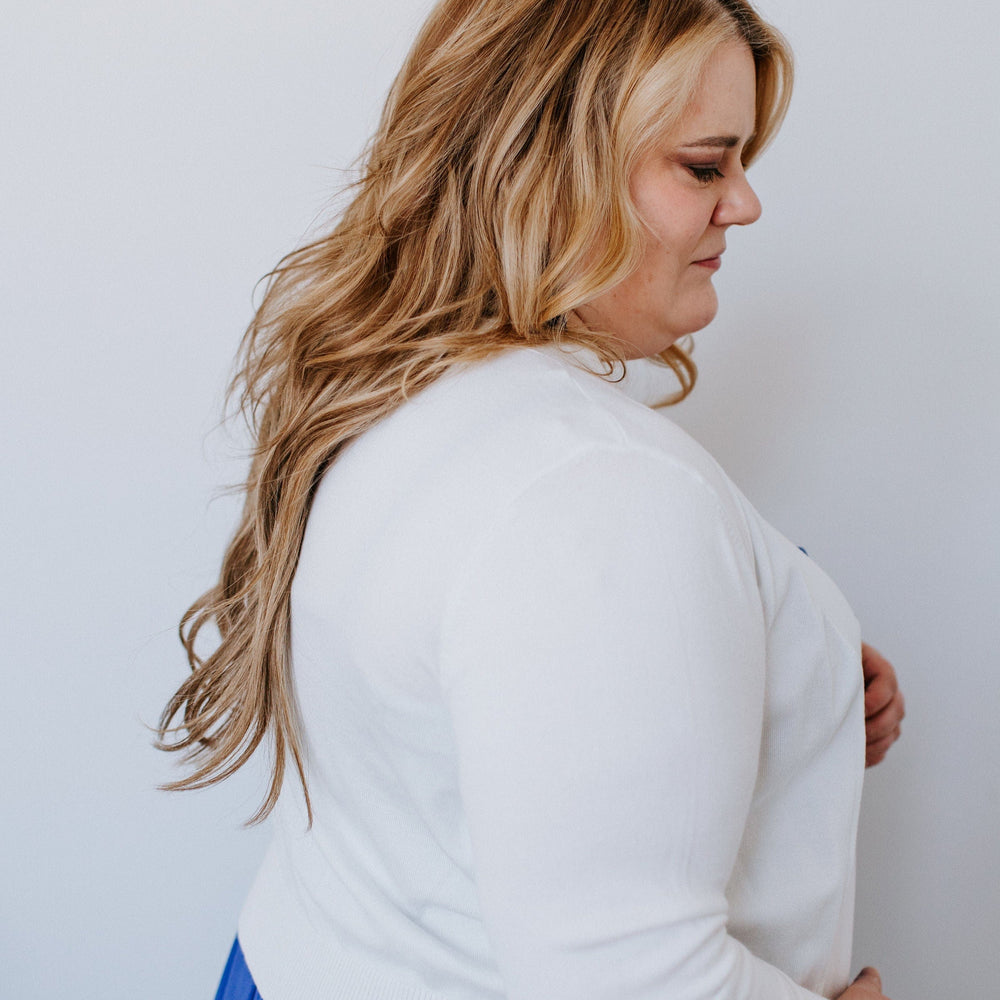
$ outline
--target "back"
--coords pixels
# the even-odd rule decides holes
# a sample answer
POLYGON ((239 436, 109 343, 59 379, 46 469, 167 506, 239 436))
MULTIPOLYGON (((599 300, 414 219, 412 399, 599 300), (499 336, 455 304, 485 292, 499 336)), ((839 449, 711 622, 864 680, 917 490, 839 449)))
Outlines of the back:
MULTIPOLYGON (((761 532, 747 522, 748 506, 711 458, 672 423, 634 398, 635 386, 612 384, 583 369, 589 357, 550 349, 513 351, 446 376, 360 438, 331 466, 315 498, 292 592, 293 662, 315 820, 309 831, 293 785, 282 791, 275 841, 241 918, 240 937, 253 975, 267 1000, 318 996, 470 1000, 501 998, 663 997, 669 983, 720 981, 729 996, 803 996, 786 975, 755 958, 727 934, 729 884, 754 802, 768 690, 768 611, 759 583, 761 532)), ((843 844, 833 876, 843 882, 853 863, 853 848, 843 844)), ((829 965, 830 938, 805 943, 829 965)), ((808 911, 817 887, 799 893, 808 911)), ((750 912, 741 921, 761 936, 750 912)))

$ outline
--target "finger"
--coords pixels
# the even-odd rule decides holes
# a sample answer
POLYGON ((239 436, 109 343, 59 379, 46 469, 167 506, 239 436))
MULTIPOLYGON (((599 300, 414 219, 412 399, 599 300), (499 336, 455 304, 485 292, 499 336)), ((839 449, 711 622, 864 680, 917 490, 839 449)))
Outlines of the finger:
POLYGON ((898 741, 901 736, 901 729, 897 726, 893 731, 875 740, 866 740, 866 756, 870 754, 884 754, 898 741))
POLYGON ((865 767, 870 768, 880 764, 885 758, 890 748, 899 736, 898 731, 889 738, 876 744, 866 746, 865 767))
POLYGON ((863 673, 866 681, 872 676, 887 672, 894 672, 891 663, 880 653, 872 647, 866 644, 862 644, 861 658, 863 673))
POLYGON ((875 682, 881 680, 888 681, 890 688, 894 690, 898 687, 895 670, 890 662, 876 650, 869 646, 863 644, 861 657, 863 677, 866 690, 875 682))
POLYGON ((866 744, 866 752, 877 753, 885 753, 899 738, 901 734, 901 728, 898 726, 888 734, 876 740, 870 741, 866 744))
POLYGON ((866 741, 870 743, 882 738, 890 733, 900 722, 891 711, 883 711, 873 718, 866 720, 866 741))
POLYGON ((866 718, 866 734, 868 742, 881 738, 889 733, 899 725, 905 715, 905 706, 901 695, 897 693, 889 704, 877 713, 866 718))
POLYGON ((867 679, 864 699, 866 717, 871 717, 885 708, 892 700, 898 691, 898 684, 894 673, 872 675, 867 679))
POLYGON ((883 708, 876 712, 866 715, 866 721, 869 723, 883 723, 885 719, 892 718, 899 722, 905 717, 905 702, 901 692, 896 691, 888 703, 883 708))
POLYGON ((882 984, 880 976, 877 970, 872 967, 864 967, 854 981, 855 984, 862 985, 881 994, 882 990, 882 984))

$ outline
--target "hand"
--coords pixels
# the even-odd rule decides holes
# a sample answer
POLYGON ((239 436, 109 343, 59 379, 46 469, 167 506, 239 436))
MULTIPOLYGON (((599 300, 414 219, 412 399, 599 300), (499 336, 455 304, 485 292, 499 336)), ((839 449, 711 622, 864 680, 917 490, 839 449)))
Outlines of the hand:
POLYGON ((905 705, 893 667, 879 652, 866 644, 862 644, 862 665, 865 689, 866 749, 866 767, 871 767, 881 762, 891 746, 900 736, 900 724, 905 714, 905 705))
POLYGON ((837 1000, 889 1000, 883 993, 879 974, 873 967, 865 967, 848 989, 838 996, 837 1000))

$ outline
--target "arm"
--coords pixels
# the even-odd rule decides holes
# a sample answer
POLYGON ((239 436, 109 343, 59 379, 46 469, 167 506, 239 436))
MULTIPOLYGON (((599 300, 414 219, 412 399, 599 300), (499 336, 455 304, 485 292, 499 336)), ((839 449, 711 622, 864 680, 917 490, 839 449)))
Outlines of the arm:
POLYGON ((659 456, 610 450, 590 453, 542 478, 519 498, 468 559, 467 573, 455 588, 444 634, 443 682, 453 717, 461 783, 483 913, 511 1000, 812 1000, 816 997, 727 935, 726 885, 732 873, 755 781, 763 706, 764 628, 751 555, 717 497, 695 475, 659 456))

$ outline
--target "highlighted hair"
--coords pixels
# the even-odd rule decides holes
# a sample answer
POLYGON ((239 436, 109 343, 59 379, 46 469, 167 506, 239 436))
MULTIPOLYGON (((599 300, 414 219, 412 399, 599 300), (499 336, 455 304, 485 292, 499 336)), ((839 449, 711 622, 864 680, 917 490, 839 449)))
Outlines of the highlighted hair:
MULTIPOLYGON (((314 490, 341 448, 453 366, 518 346, 557 341, 588 345, 611 368, 620 356, 612 336, 567 320, 574 309, 623 280, 639 263, 646 233, 628 194, 634 164, 685 110, 709 55, 721 44, 741 39, 752 51, 756 67, 756 133, 743 152, 749 163, 775 135, 788 105, 792 63, 785 41, 742 0, 443 0, 430 14, 393 86, 345 212, 329 234, 287 255, 270 275, 264 298, 244 337, 233 387, 256 435, 241 521, 224 557, 219 582, 189 607, 179 629, 192 671, 161 713, 158 746, 183 753, 191 771, 165 788, 197 788, 220 781, 242 766, 266 739, 274 750, 269 788, 251 823, 266 817, 277 801, 289 760, 298 772, 309 805, 303 748, 297 726, 290 657, 290 593, 314 490), (196 639, 213 622, 221 639, 208 656, 196 651, 196 639)), ((697 370, 676 343, 660 355, 680 380, 674 402, 692 390, 697 370)))

